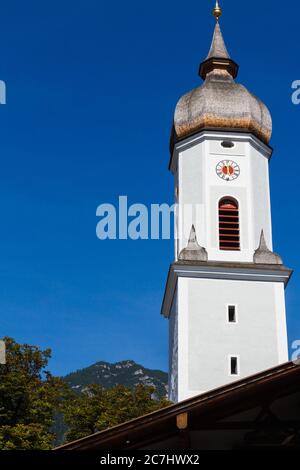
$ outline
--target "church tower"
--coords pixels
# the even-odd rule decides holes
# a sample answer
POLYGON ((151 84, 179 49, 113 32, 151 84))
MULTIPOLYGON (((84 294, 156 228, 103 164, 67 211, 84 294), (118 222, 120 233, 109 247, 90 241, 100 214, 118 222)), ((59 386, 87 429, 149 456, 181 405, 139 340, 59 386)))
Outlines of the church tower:
POLYGON ((175 262, 170 266, 161 313, 169 320, 169 398, 177 402, 288 361, 288 350, 284 291, 292 272, 284 266, 280 257, 273 252, 269 180, 269 161, 273 150, 269 145, 272 128, 271 116, 266 106, 242 85, 235 82, 239 66, 230 58, 223 39, 219 23, 221 11, 218 3, 213 11, 216 21, 212 42, 207 58, 200 65, 199 74, 204 83, 179 99, 175 110, 171 144, 170 169, 174 176, 177 208, 175 219, 175 262))

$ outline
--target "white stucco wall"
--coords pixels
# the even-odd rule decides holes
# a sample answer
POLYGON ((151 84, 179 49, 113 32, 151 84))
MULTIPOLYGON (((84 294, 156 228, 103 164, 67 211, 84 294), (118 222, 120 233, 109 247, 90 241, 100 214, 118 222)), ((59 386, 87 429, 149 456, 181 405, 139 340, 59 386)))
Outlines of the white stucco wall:
POLYGON ((168 388, 168 395, 170 400, 174 402, 178 402, 178 316, 177 299, 178 301, 177 291, 176 291, 170 314, 169 319, 169 365, 168 388))
MULTIPOLYGON (((232 278, 218 279, 203 275, 189 274, 179 274, 170 315, 169 386, 169 398, 174 401, 180 401, 282 363, 288 360, 284 282, 270 280, 261 280, 259 273, 250 278, 240 280, 232 278), (226 307, 230 305, 236 305, 238 317, 237 324, 228 324, 226 307), (239 364, 239 376, 231 376, 229 372, 229 356, 237 356, 239 364)), ((272 235, 269 178, 269 165, 270 149, 250 134, 215 132, 200 132, 177 145, 170 165, 175 178, 175 195, 179 204, 174 230, 179 239, 175 243, 175 261, 182 249, 186 247, 191 227, 194 223, 199 244, 207 249, 209 261, 253 262, 253 254, 259 243, 260 233, 263 228, 268 246, 272 250, 272 235), (220 198, 233 196, 239 202, 241 251, 219 251, 218 226, 218 205, 220 198), (232 181, 223 181, 216 173, 216 167, 219 162, 227 159, 235 161, 240 166, 240 176, 232 181), (234 143, 234 148, 223 148, 220 143, 227 139, 234 143), (188 211, 182 211, 188 206, 188 211)))
POLYGON ((250 281, 179 278, 177 291, 178 299, 178 401, 182 400, 274 366, 288 360, 284 291, 283 283, 250 281), (238 357, 240 366, 239 375, 235 377, 230 376, 228 364, 230 354, 238 357), (236 305, 238 318, 238 323, 227 323, 227 304, 236 305))
POLYGON ((238 261, 249 262, 253 261, 253 253, 258 246, 261 230, 264 229, 267 242, 272 249, 271 218, 268 164, 268 160, 265 146, 258 147, 257 142, 252 136, 248 135, 229 133, 217 133, 211 132, 200 137, 191 144, 183 144, 177 148, 178 156, 178 163, 176 173, 176 185, 178 189, 179 214, 178 214, 176 231, 179 239, 176 245, 176 256, 186 246, 192 223, 196 228, 198 242, 207 249, 209 260, 238 261), (219 250, 218 241, 218 204, 220 199, 225 196, 231 196, 238 200, 240 212, 240 224, 241 248, 240 252, 219 250), (240 166, 240 176, 232 181, 223 181, 216 173, 216 167, 219 162, 230 158, 240 166), (234 148, 228 149, 221 146, 222 140, 231 140, 234 144, 234 148))

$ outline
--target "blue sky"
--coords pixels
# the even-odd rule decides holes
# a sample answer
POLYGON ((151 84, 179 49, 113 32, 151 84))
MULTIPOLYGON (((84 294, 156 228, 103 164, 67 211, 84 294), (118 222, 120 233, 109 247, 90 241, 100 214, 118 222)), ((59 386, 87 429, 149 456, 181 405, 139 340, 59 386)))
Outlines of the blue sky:
MULTIPOLYGON (((128 195, 129 202, 153 203, 172 202, 173 194, 172 176, 168 171, 168 141, 173 111, 177 100, 182 94, 201 83, 197 73, 199 63, 207 54, 215 22, 210 13, 214 0, 180 2, 176 0, 142 2, 135 0, 108 2, 96 0, 9 1, 1 3, 0 50, 0 78, 7 83, 7 105, 0 107, 0 196, 1 212, 0 253, 0 294, 1 334, 15 337, 19 341, 52 348, 51 370, 59 375, 100 360, 115 361, 131 358, 149 367, 167 369, 167 322, 159 314, 168 267, 173 257, 173 241, 99 241, 95 236, 97 206, 103 202, 116 202, 119 195, 128 195)), ((291 82, 300 78, 298 21, 300 5, 293 2, 293 15, 288 4, 254 0, 241 8, 233 1, 224 1, 221 25, 227 46, 233 59, 240 64, 239 81, 264 100, 272 112, 274 129, 271 144, 275 148, 270 168, 275 249, 295 271, 287 291, 289 341, 300 337, 299 307, 300 303, 299 202, 299 127, 300 107, 291 104, 291 82)))

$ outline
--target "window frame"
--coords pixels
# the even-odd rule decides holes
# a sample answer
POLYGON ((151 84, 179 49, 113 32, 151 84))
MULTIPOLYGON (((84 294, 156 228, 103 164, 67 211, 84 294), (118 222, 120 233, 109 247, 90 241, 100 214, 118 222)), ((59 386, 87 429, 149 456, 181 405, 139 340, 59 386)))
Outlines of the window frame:
POLYGON ((228 355, 228 375, 231 377, 239 377, 240 375, 240 356, 236 354, 232 354, 228 355), (237 373, 235 374, 232 373, 232 366, 231 368, 232 363, 232 359, 236 359, 237 373))
POLYGON ((235 325, 238 324, 238 308, 237 304, 233 303, 227 303, 225 307, 226 309, 226 316, 227 324, 231 325, 235 325), (234 307, 235 309, 235 321, 229 321, 229 307, 234 307))
MULTIPOLYGON (((241 247, 241 219, 240 202, 236 197, 228 195, 226 195, 219 198, 217 205, 217 219, 218 235, 217 233, 218 239, 218 250, 221 252, 231 251, 232 252, 241 252, 242 248, 241 247), (222 222, 220 220, 220 208, 222 201, 226 201, 224 200, 228 200, 232 202, 236 207, 237 216, 238 220, 237 224, 238 226, 238 248, 234 247, 222 247, 221 249, 221 230, 222 230, 220 226, 222 222)), ((233 227, 231 227, 232 231, 236 229, 233 227)), ((233 222, 234 225, 237 222, 233 222)), ((223 232, 225 228, 223 226, 223 232)), ((225 223, 224 220, 223 223, 225 223)))

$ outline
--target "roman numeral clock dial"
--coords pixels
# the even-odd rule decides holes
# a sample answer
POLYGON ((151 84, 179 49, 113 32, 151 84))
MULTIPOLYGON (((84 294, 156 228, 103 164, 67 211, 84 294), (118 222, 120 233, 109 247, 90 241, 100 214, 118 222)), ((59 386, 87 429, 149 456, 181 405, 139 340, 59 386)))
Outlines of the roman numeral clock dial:
POLYGON ((231 181, 237 179, 240 174, 240 169, 239 165, 235 162, 231 160, 222 160, 217 164, 216 168, 216 172, 218 176, 222 179, 226 181, 231 181))

